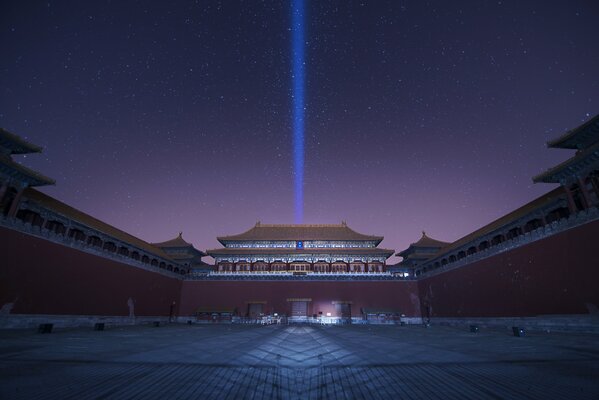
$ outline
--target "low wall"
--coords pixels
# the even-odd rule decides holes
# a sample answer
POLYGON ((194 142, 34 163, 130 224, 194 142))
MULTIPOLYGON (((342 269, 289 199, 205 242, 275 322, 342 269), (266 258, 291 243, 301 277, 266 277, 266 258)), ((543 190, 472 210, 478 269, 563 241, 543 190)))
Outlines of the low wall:
POLYGON ((291 315, 291 303, 288 299, 309 299, 307 314, 329 313, 333 316, 337 316, 336 302, 351 302, 351 312, 353 317, 360 317, 363 308, 396 310, 409 317, 421 317, 417 292, 418 287, 416 281, 207 281, 185 281, 182 288, 180 316, 192 316, 198 308, 235 309, 239 315, 246 315, 248 311, 248 304, 252 302, 262 303, 263 312, 271 314, 276 313, 291 315))
POLYGON ((173 312, 177 314, 182 280, 153 272, 94 255, 16 231, 0 227, 0 318, 7 323, 7 316, 16 314, 23 315, 52 315, 133 317, 146 316, 169 316, 172 302, 176 302, 173 312))
POLYGON ((520 317, 532 317, 555 314, 562 315, 593 314, 598 312, 599 294, 597 283, 599 279, 599 221, 594 221, 543 239, 452 270, 427 277, 422 277, 419 281, 419 290, 424 318, 453 318, 520 317))

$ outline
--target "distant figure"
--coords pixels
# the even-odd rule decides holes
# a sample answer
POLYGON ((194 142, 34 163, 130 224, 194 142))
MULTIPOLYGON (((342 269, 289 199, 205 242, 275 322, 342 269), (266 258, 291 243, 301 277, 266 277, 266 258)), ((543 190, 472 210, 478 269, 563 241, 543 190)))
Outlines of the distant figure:
POLYGON ((127 302, 127 304, 129 311, 129 318, 135 318, 134 309, 134 302, 132 298, 130 297, 127 302))

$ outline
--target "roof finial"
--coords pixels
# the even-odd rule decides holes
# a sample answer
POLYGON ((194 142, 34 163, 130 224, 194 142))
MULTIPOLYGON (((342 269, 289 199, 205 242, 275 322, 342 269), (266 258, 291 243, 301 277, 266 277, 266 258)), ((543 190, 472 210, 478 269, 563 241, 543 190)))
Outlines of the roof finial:
POLYGON ((424 230, 422 232, 422 236, 425 237, 426 237, 426 234, 424 230))
POLYGON ((347 222, 344 220, 343 219, 341 223, 343 226, 347 226, 347 222))
POLYGON ((182 231, 180 231, 178 235, 178 236, 182 238, 182 231))
POLYGON ((261 225, 261 221, 259 219, 256 223, 256 225, 257 227, 261 225))

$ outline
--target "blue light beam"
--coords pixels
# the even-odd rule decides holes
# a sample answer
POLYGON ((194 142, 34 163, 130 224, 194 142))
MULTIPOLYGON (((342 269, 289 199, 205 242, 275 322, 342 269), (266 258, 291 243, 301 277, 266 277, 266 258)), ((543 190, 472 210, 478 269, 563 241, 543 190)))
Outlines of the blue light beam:
POLYGON ((304 0, 293 0, 291 3, 292 21, 292 56, 293 60, 292 67, 292 88, 293 110, 293 144, 294 154, 293 158, 294 162, 293 166, 294 182, 294 215, 295 223, 300 225, 303 221, 304 205, 303 193, 304 185, 304 127, 305 107, 304 103, 305 85, 305 34, 304 21, 305 5, 304 0))

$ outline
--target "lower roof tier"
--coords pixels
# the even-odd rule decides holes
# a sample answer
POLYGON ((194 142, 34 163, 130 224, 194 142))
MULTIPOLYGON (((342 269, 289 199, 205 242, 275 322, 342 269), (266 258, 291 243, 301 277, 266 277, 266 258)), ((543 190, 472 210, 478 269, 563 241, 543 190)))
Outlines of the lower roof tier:
POLYGON ((207 254, 213 257, 226 256, 279 256, 283 255, 296 256, 327 255, 368 256, 379 257, 383 256, 387 258, 394 254, 394 250, 375 248, 351 248, 343 249, 337 248, 333 249, 329 248, 321 249, 300 249, 278 248, 224 248, 220 249, 207 250, 207 254))

